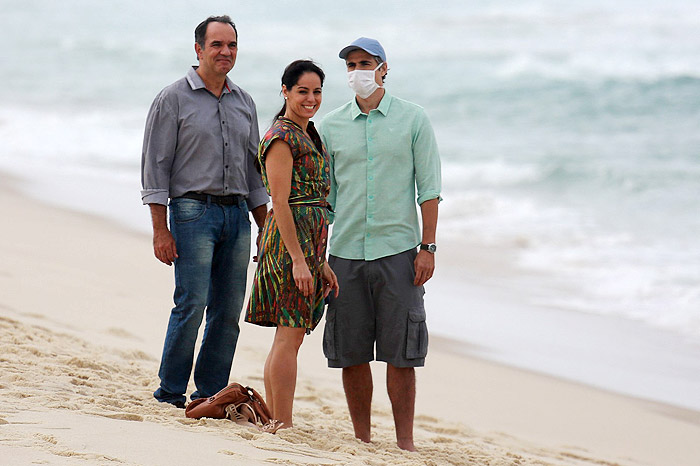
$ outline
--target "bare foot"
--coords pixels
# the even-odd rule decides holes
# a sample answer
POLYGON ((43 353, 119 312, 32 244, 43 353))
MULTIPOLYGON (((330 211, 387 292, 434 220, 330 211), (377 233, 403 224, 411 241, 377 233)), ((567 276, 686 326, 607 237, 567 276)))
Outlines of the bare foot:
POLYGON ((412 439, 398 439, 397 442, 398 447, 403 450, 414 452, 418 451, 417 450, 412 439))

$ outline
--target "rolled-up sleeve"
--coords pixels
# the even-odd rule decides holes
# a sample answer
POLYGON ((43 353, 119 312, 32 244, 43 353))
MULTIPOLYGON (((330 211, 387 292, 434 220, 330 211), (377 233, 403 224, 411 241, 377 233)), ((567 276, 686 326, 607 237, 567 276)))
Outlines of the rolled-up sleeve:
POLYGON ((143 204, 158 204, 167 205, 169 196, 170 176, 176 148, 178 133, 177 116, 172 104, 162 91, 156 98, 151 106, 146 121, 142 154, 141 171, 142 190, 141 195, 143 204))
POLYGON ((248 194, 247 205, 250 210, 267 203, 270 200, 260 174, 256 168, 254 162, 257 157, 258 147, 260 140, 256 106, 251 102, 253 115, 251 123, 247 150, 246 151, 248 194))
POLYGON ((418 204, 434 199, 442 200, 441 195, 441 167, 439 153, 435 136, 431 125, 425 113, 421 111, 416 119, 416 126, 413 139, 413 151, 418 204))

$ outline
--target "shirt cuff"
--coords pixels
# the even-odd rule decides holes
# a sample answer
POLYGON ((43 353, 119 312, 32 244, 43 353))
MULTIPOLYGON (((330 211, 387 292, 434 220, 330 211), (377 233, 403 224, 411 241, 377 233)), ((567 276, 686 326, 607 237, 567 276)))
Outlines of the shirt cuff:
POLYGON ((439 203, 443 200, 439 192, 435 191, 433 191, 429 192, 423 193, 419 196, 417 201, 419 205, 429 200, 435 199, 437 198, 439 203))
POLYGON ((160 189, 145 189, 141 191, 142 201, 144 205, 151 204, 159 204, 167 206, 168 202, 169 194, 168 190, 160 189))
POLYGON ((252 210, 260 206, 269 202, 269 197, 265 188, 262 187, 250 192, 248 196, 247 203, 248 209, 252 210))

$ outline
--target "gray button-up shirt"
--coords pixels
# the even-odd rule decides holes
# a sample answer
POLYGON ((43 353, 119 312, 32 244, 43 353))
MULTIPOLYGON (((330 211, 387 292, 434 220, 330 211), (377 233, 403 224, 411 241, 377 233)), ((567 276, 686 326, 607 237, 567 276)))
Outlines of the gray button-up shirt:
POLYGON ((161 91, 152 103, 146 122, 142 156, 142 202, 167 205, 168 199, 180 196, 190 191, 218 195, 240 194, 247 198, 248 208, 252 209, 268 202, 269 198, 260 176, 254 166, 254 160, 259 142, 259 134, 256 107, 250 95, 237 86, 228 77, 222 94, 219 99, 206 89, 194 66, 186 76, 161 91))

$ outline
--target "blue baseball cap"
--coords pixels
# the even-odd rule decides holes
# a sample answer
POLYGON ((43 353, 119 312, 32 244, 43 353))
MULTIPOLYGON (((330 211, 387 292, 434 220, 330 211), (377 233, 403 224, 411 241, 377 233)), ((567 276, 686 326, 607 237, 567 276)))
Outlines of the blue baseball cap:
POLYGON ((371 55, 379 57, 384 62, 386 62, 386 54, 381 44, 377 40, 364 37, 360 37, 344 48, 340 51, 339 56, 341 59, 345 59, 348 54, 352 51, 358 49, 364 50, 371 55))

